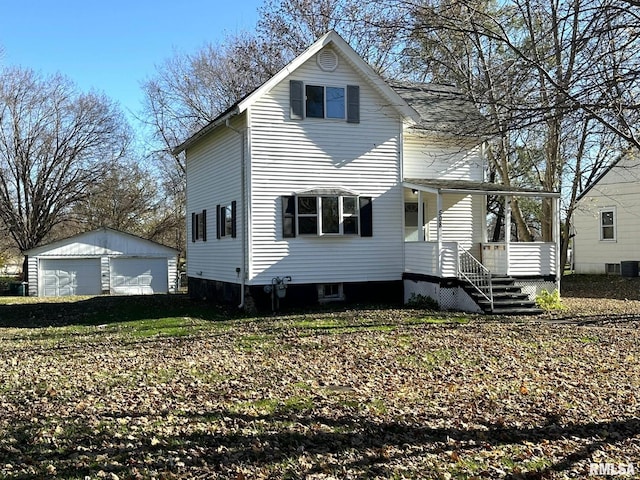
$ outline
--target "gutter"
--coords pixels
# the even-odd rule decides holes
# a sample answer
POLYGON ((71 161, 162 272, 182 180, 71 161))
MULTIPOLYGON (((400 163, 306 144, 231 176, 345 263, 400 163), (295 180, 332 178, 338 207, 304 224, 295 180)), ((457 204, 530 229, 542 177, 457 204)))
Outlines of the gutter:
POLYGON ((201 138, 217 127, 223 124, 229 126, 229 119, 239 114, 239 110, 237 105, 214 120, 198 131, 182 143, 170 151, 174 155, 178 155, 190 147, 201 138))

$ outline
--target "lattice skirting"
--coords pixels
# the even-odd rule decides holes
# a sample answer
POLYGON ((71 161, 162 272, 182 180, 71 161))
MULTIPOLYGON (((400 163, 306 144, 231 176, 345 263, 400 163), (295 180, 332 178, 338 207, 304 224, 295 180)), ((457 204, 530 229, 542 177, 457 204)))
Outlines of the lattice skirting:
POLYGON ((404 299, 405 303, 410 303, 420 296, 429 297, 436 301, 442 310, 447 310, 462 311, 476 313, 480 313, 481 309, 477 305, 462 288, 455 286, 445 287, 440 285, 439 282, 431 282, 427 280, 422 280, 404 279, 404 299))
POLYGON ((546 290, 551 293, 558 288, 555 282, 546 280, 540 280, 530 279, 524 280, 516 279, 515 285, 521 288, 522 293, 527 294, 529 299, 530 300, 535 301, 536 297, 544 290, 546 290))
MULTIPOLYGON (((412 279, 404 279, 404 303, 410 303, 420 296, 429 297, 436 301, 442 310, 451 310, 478 313, 482 312, 480 308, 463 289, 457 286, 441 286, 437 280, 430 281, 429 279, 420 280, 412 279)), ((536 297, 544 290, 552 292, 557 288, 556 282, 542 279, 516 279, 515 284, 520 287, 523 293, 527 294, 530 300, 535 301, 536 297)))

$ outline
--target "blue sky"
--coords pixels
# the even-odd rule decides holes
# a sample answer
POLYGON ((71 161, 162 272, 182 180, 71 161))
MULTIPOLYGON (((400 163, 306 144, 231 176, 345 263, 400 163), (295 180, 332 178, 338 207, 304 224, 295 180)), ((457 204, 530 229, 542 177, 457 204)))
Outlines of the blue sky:
POLYGON ((0 0, 0 65, 17 65, 30 68, 43 74, 61 73, 67 76, 83 91, 94 89, 119 102, 125 112, 139 113, 142 99, 140 83, 155 74, 155 67, 178 52, 193 53, 206 43, 220 41, 228 34, 234 34, 253 29, 257 20, 257 11, 265 0, 152 0, 0 0))

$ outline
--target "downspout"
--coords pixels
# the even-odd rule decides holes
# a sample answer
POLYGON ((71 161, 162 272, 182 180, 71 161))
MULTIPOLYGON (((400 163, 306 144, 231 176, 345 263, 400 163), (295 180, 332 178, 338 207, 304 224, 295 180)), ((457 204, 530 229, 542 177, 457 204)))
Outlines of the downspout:
POLYGON ((440 189, 437 190, 436 204, 437 226, 437 243, 438 255, 437 274, 438 278, 442 279, 443 271, 443 240, 442 229, 443 223, 442 219, 443 215, 443 204, 442 193, 440 189))
POLYGON ((241 159, 240 166, 242 208, 242 213, 241 218, 242 222, 242 268, 240 274, 241 281, 240 286, 240 304, 238 305, 238 309, 243 309, 245 305, 245 283, 247 267, 247 252, 246 239, 247 235, 246 214, 247 203, 246 194, 246 170, 245 139, 245 132, 237 129, 231 126, 229 117, 225 121, 225 126, 240 135, 241 143, 241 159))
POLYGON ((506 274, 511 275, 510 251, 511 237, 511 210, 512 195, 505 195, 505 211, 504 228, 505 246, 506 268, 506 274))

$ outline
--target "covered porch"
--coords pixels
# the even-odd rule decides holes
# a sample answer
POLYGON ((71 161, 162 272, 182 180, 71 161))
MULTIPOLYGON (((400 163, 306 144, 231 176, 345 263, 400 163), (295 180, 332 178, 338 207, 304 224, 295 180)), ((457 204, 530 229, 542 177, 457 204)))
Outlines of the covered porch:
POLYGON ((559 288, 560 275, 559 258, 560 241, 559 228, 559 193, 517 188, 508 188, 503 185, 459 180, 406 179, 403 183, 405 206, 405 241, 404 256, 405 302, 411 294, 425 294, 437 299, 442 307, 474 311, 467 298, 449 298, 465 296, 463 292, 441 292, 441 288, 452 289, 470 285, 493 306, 492 284, 497 276, 511 278, 532 301, 543 289, 550 291, 559 288), (514 197, 529 197, 549 200, 551 204, 551 238, 547 241, 514 241, 511 229, 511 202, 514 197), (488 232, 486 204, 488 195, 504 197, 504 238, 497 242, 488 241, 488 232))

